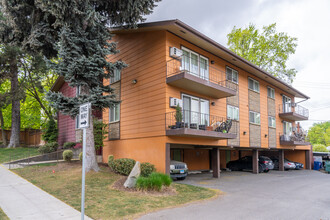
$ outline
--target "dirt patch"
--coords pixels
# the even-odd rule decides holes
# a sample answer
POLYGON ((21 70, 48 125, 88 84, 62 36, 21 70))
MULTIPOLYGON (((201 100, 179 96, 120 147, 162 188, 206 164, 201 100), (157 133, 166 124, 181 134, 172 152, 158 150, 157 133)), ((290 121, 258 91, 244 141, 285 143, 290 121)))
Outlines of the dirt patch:
POLYGON ((127 178, 126 176, 123 176, 111 186, 114 189, 127 192, 135 193, 144 195, 157 196, 170 196, 177 195, 177 194, 176 190, 172 187, 163 187, 161 191, 142 191, 135 188, 126 188, 125 189, 124 184, 127 178))

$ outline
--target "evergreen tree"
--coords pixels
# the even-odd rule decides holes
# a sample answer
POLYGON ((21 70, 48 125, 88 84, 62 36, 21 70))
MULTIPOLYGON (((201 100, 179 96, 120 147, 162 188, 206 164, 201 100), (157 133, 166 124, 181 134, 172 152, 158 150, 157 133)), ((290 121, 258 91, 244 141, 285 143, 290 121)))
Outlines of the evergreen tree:
MULTIPOLYGON (((74 117, 78 114, 78 106, 85 102, 91 102, 93 109, 100 109, 110 107, 116 103, 112 94, 112 88, 103 86, 103 79, 109 78, 115 69, 121 69, 126 65, 122 62, 107 62, 106 57, 118 52, 115 43, 109 43, 111 36, 108 29, 109 25, 127 25, 128 29, 136 27, 137 22, 144 21, 143 16, 151 13, 157 0, 89 0, 81 1, 77 0, 69 1, 49 1, 33 0, 29 1, 19 0, 2 0, 3 12, 10 22, 8 26, 2 26, 0 37, 3 42, 14 44, 31 53, 42 53, 46 58, 59 57, 59 63, 51 63, 51 66, 57 74, 63 76, 70 86, 76 87, 81 86, 81 96, 70 98, 59 94, 51 93, 47 96, 52 102, 53 107, 64 113, 74 117)), ((87 162, 86 171, 92 169, 99 170, 95 158, 95 153, 93 131, 92 125, 87 131, 87 162)), ((91 118, 90 124, 93 125, 91 118)))

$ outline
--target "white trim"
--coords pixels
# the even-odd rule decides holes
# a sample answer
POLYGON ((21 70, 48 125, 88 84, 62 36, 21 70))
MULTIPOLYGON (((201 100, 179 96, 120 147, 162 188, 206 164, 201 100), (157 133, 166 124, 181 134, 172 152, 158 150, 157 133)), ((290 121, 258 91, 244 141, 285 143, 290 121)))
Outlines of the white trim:
MULTIPOLYGON (((228 80, 233 83, 238 84, 239 82, 239 75, 238 71, 228 66, 226 66, 226 80, 228 80), (227 73, 227 69, 229 69, 233 72, 231 73, 236 72, 237 76, 237 82, 234 82, 233 80, 229 80, 227 76, 228 76, 227 73)), ((232 78, 233 79, 233 75, 232 78)))
POLYGON ((248 77, 248 89, 255 92, 260 93, 260 85, 259 81, 256 80, 250 77, 248 77), (254 89, 249 88, 249 80, 252 80, 253 82, 258 84, 258 91, 253 88, 254 89))
POLYGON ((272 128, 276 128, 276 118, 272 116, 268 116, 268 127, 272 128), (275 119, 274 120, 275 126, 270 125, 269 122, 269 118, 275 119))
POLYGON ((238 111, 238 119, 232 118, 230 118, 231 119, 235 121, 239 121, 239 117, 240 119, 239 114, 239 107, 234 106, 227 104, 227 119, 228 117, 229 119, 228 113, 228 107, 231 108, 232 108, 238 111))
POLYGON ((275 89, 269 86, 267 86, 267 97, 270 98, 275 99, 275 89), (274 97, 270 97, 268 94, 268 89, 272 90, 274 94, 274 97))
POLYGON ((261 116, 259 112, 251 111, 249 111, 249 123, 259 125, 261 124, 261 116), (254 113, 254 122, 253 122, 251 122, 250 113, 254 113), (256 120, 256 114, 259 114, 259 123, 256 123, 255 120, 256 122, 255 118, 256 120))

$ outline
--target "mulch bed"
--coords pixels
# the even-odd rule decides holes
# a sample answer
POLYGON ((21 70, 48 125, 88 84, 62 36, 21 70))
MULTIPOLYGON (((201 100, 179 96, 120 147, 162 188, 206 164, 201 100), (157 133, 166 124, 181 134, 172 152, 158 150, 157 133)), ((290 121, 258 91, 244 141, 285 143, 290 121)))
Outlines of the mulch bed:
POLYGON ((163 187, 161 191, 153 191, 155 190, 149 191, 142 191, 135 188, 126 188, 125 189, 124 184, 127 178, 128 177, 124 176, 122 177, 112 185, 112 188, 118 190, 122 191, 135 193, 147 195, 158 196, 172 196, 177 194, 176 190, 172 187, 163 187))

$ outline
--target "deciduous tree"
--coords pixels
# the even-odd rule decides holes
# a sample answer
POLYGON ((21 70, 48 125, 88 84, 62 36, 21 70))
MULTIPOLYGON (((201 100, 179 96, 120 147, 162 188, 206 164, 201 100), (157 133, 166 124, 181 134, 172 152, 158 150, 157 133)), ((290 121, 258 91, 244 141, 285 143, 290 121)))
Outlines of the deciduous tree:
POLYGON ((316 123, 309 129, 307 137, 309 142, 313 144, 313 145, 317 144, 321 144, 326 146, 330 146, 330 122, 325 122, 321 123, 316 123))
POLYGON ((295 77, 297 72, 294 68, 287 68, 287 62, 290 55, 295 53, 297 45, 297 38, 288 36, 286 33, 276 31, 276 23, 266 26, 265 26, 260 30, 256 29, 255 25, 251 24, 245 29, 234 27, 232 31, 227 36, 228 39, 227 44, 232 51, 273 75, 287 82, 291 83, 295 77))

